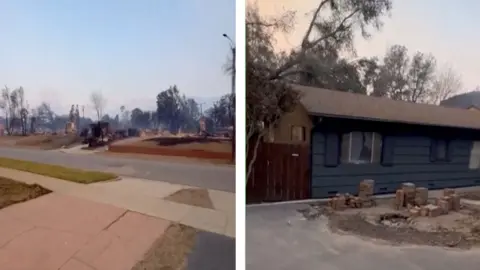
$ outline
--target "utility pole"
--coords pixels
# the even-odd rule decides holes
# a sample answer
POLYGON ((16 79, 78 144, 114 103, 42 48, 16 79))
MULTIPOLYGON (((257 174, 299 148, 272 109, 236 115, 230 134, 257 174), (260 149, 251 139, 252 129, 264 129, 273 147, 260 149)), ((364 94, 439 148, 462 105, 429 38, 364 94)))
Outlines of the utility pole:
POLYGON ((230 45, 232 56, 232 65, 231 69, 232 71, 231 78, 232 76, 231 89, 231 95, 230 99, 231 103, 229 107, 229 118, 231 119, 232 131, 232 147, 231 151, 232 155, 231 160, 232 158, 232 162, 235 162, 235 129, 236 131, 235 124, 235 118, 232 111, 234 106, 233 102, 233 98, 235 94, 235 89, 236 69, 235 65, 236 57, 236 49, 235 45, 233 41, 226 33, 222 35, 230 41, 230 45))

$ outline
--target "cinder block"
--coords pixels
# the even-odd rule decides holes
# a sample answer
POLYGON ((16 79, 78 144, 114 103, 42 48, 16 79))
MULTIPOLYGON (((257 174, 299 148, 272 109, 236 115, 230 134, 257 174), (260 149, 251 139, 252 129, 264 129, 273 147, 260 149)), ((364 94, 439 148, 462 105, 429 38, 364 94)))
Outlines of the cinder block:
POLYGON ((396 195, 394 203, 394 208, 398 210, 403 207, 405 206, 405 198, 404 191, 402 189, 398 189, 396 192, 396 195))
POLYGON ((443 192, 443 196, 450 196, 454 194, 455 194, 455 190, 451 188, 445 188, 443 192))
POLYGON ((441 210, 442 214, 448 214, 450 207, 449 202, 447 200, 443 200, 443 199, 438 201, 438 205, 437 205, 441 210))
POLYGON ((418 217, 420 214, 420 210, 416 208, 413 208, 409 210, 409 215, 412 217, 418 217))
POLYGON ((420 216, 425 217, 429 215, 429 208, 425 207, 427 206, 422 206, 420 209, 420 216))
POLYGON ((460 196, 457 194, 453 194, 450 196, 452 199, 452 206, 451 210, 454 211, 459 211, 461 208, 460 196))
POLYGON ((429 214, 429 217, 437 217, 441 215, 442 215, 442 210, 439 206, 433 205, 427 205, 428 210, 429 214))
POLYGON ((419 206, 424 205, 426 205, 428 200, 428 189, 424 187, 417 187, 415 193, 415 204, 419 206))
POLYGON ((336 204, 336 210, 341 211, 345 209, 346 207, 346 203, 345 196, 341 195, 337 197, 336 204))
POLYGON ((453 207, 453 200, 451 196, 445 196, 442 198, 441 199, 448 202, 448 208, 450 211, 453 207))
POLYGON ((411 183, 404 183, 403 182, 402 187, 403 192, 404 190, 405 204, 415 204, 415 200, 416 190, 415 184, 411 183))
POLYGON ((375 181, 371 179, 368 179, 361 181, 359 185, 359 191, 358 196, 362 198, 367 198, 373 196, 374 192, 374 187, 375 181))

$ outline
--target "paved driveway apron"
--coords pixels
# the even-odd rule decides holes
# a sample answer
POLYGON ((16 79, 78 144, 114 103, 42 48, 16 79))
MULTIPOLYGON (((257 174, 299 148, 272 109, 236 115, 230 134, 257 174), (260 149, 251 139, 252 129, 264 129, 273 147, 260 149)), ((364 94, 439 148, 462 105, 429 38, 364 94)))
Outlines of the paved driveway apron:
POLYGON ((246 269, 253 270, 311 270, 315 269, 334 270, 356 269, 361 270, 370 270, 399 269, 408 270, 431 269, 453 269, 472 270, 479 269, 480 261, 480 250, 459 251, 433 247, 404 246, 396 247, 364 240, 354 236, 332 234, 326 228, 327 220, 306 221, 296 210, 305 207, 301 205, 279 205, 275 206, 248 207, 246 213, 246 269))

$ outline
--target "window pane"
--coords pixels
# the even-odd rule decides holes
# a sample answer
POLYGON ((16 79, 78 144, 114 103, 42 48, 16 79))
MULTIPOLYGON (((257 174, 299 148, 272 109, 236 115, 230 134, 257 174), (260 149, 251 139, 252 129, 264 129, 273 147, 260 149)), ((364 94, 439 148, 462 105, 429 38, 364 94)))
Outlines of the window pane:
POLYGON ((304 141, 305 139, 304 132, 305 134, 305 128, 301 126, 292 126, 291 129, 291 140, 294 141, 304 141))
POLYGON ((352 133, 345 133, 347 134, 343 134, 341 140, 341 159, 340 157, 341 163, 349 163, 350 159, 349 155, 350 149, 350 134, 352 133))
POLYGON ((373 133, 368 132, 364 132, 363 134, 362 132, 362 148, 360 154, 360 159, 362 163, 370 163, 372 158, 372 137, 373 133))
POLYGON ((372 146, 371 134, 360 132, 352 132, 351 145, 351 162, 357 164, 370 163, 371 159, 371 144, 372 146))
POLYGON ((373 143, 372 159, 373 163, 378 163, 381 161, 382 145, 382 137, 381 135, 377 133, 373 133, 374 138, 373 143))
POLYGON ((480 141, 475 141, 473 144, 470 154, 469 169, 479 169, 480 167, 480 141))
POLYGON ((437 158, 440 159, 446 159, 446 155, 447 149, 446 141, 444 140, 438 140, 437 143, 437 158))

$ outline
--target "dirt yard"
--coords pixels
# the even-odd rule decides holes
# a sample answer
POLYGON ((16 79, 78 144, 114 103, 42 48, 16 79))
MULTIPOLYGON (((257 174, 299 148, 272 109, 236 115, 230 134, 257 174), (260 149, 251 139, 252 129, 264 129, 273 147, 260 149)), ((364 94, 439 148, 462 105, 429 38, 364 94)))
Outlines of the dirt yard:
POLYGON ((403 244, 428 245, 467 249, 474 247, 480 247, 480 207, 462 205, 461 209, 457 212, 450 212, 447 214, 436 217, 412 217, 408 215, 406 210, 395 210, 392 206, 393 199, 377 200, 377 205, 369 208, 347 209, 343 211, 334 211, 325 204, 313 204, 308 208, 301 210, 306 219, 310 220, 314 220, 320 216, 325 216, 329 218, 329 225, 332 232, 341 233, 355 234, 361 237, 372 238, 396 245, 403 244))
POLYGON ((68 148, 77 145, 81 143, 82 139, 75 135, 32 135, 28 136, 0 136, 0 146, 23 147, 39 149, 45 150, 49 150, 58 149, 63 147, 68 148))
POLYGON ((176 224, 169 227, 163 236, 155 242, 145 256, 143 260, 137 263, 131 270, 155 270, 159 269, 172 270, 185 270, 187 267, 187 263, 186 259, 193 247, 197 231, 193 228, 178 224, 176 224))
POLYGON ((186 189, 182 189, 172 194, 164 199, 167 200, 183 204, 185 204, 205 208, 210 209, 214 209, 213 204, 209 195, 208 191, 206 189, 188 188, 186 189))
POLYGON ((46 194, 50 193, 50 191, 36 184, 30 185, 12 180, 4 177, 0 177, 0 209, 8 206, 14 204, 30 200, 46 194))
POLYGON ((461 193, 460 196, 465 199, 477 201, 480 201, 480 190, 479 192, 475 192, 461 193))

